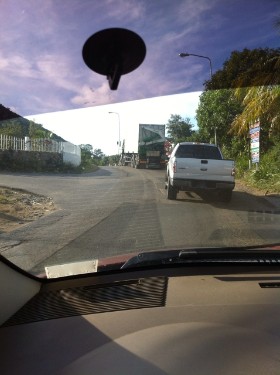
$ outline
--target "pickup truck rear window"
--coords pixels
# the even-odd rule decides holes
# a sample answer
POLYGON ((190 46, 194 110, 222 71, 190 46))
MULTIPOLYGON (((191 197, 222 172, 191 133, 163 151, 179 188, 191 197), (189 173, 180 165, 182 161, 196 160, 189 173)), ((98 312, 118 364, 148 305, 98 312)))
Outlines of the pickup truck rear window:
POLYGON ((174 155, 178 158, 189 158, 206 159, 210 159, 221 160, 222 156, 218 148, 214 146, 198 145, 180 145, 177 150, 176 154, 174 155))

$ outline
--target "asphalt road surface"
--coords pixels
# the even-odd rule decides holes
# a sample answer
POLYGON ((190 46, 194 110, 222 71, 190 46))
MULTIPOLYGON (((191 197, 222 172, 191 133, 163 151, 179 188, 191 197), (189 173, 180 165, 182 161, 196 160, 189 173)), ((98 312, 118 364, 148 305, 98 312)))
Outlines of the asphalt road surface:
POLYGON ((19 174, 1 174, 1 185, 22 189, 52 197, 59 210, 11 232, 0 234, 0 253, 25 270, 38 274, 44 273, 44 267, 56 264, 111 257, 121 254, 133 254, 143 251, 178 248, 234 246, 245 246, 279 242, 279 232, 280 216, 278 211, 262 197, 261 198, 235 189, 231 203, 222 203, 213 197, 206 201, 196 194, 180 192, 175 201, 167 201, 164 186, 164 170, 137 170, 130 167, 103 167, 96 172, 83 175, 19 174))

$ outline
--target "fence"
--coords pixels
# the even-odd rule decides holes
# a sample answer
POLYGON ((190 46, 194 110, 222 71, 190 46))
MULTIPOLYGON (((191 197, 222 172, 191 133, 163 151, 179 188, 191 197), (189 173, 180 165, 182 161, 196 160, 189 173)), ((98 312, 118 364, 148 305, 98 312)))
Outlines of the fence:
POLYGON ((4 135, 0 134, 0 149, 3 150, 9 150, 7 149, 22 151, 31 151, 54 152, 62 152, 63 148, 63 142, 58 142, 53 140, 47 139, 31 139, 28 137, 23 138, 19 138, 11 136, 4 135))
POLYGON ((0 150, 30 151, 42 152, 59 153, 63 153, 63 162, 68 162, 74 165, 80 165, 81 161, 81 152, 80 147, 68 142, 59 142, 49 139, 31 139, 28 137, 22 138, 18 138, 13 136, 9 136, 1 134, 0 137, 0 150))

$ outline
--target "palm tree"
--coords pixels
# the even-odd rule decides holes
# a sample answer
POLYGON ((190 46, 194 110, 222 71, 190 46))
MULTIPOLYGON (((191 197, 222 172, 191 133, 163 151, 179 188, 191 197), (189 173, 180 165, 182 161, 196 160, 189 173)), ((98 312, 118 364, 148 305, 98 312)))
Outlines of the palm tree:
MULTIPOLYGON (((255 122, 259 119, 265 119, 265 122, 270 124, 270 134, 276 134, 280 132, 280 88, 279 84, 280 74, 280 54, 277 54, 266 61, 260 74, 256 76, 252 83, 253 86, 246 88, 242 88, 242 76, 239 88, 235 89, 234 95, 244 104, 244 111, 234 119, 230 133, 246 135, 249 129, 249 125, 255 122)), ((280 17, 278 17, 275 22, 275 27, 280 31, 280 17)))
POLYGON ((239 88, 235 90, 235 94, 242 102, 244 106, 243 112, 236 117, 232 123, 231 132, 240 135, 246 135, 249 129, 249 125, 255 122, 259 119, 265 119, 265 122, 270 124, 270 134, 277 134, 280 130, 280 85, 269 85, 267 86, 255 86, 248 88, 239 88))

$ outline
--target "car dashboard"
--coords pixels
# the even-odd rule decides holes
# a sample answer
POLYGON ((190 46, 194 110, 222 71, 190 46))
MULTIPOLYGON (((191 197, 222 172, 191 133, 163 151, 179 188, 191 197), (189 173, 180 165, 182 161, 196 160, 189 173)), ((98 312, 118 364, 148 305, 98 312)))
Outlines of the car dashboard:
POLYGON ((280 344, 279 330, 280 318, 280 277, 277 266, 265 265, 248 266, 240 265, 160 267, 131 269, 101 274, 82 275, 70 278, 47 280, 33 279, 4 263, 0 263, 1 287, 0 369, 3 374, 109 374, 279 374, 280 344))

